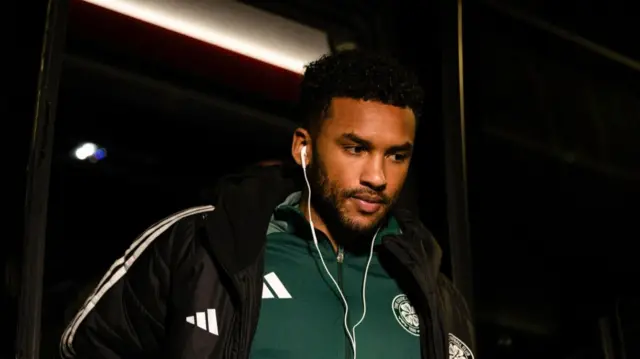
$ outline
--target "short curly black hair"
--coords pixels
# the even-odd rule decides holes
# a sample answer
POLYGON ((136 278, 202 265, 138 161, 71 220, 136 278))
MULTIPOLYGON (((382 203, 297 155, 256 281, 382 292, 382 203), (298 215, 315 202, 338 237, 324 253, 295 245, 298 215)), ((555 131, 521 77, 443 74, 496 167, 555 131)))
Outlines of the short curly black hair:
POLYGON ((319 125, 324 118, 333 98, 340 97, 379 102, 385 104, 412 109, 417 120, 419 118, 425 93, 419 83, 416 75, 392 58, 359 50, 352 50, 324 56, 306 66, 306 70, 300 87, 299 114, 303 126, 312 131, 319 125))

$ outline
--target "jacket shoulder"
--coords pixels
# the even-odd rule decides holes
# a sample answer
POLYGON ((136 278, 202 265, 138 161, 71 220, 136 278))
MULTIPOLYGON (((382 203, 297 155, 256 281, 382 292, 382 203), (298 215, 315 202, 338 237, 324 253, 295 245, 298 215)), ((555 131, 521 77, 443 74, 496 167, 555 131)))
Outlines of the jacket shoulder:
POLYGON ((199 231, 206 231, 206 218, 215 210, 215 206, 207 205, 205 206, 192 207, 176 213, 169 217, 172 221, 167 224, 167 230, 165 233, 166 238, 162 242, 160 250, 163 257, 166 258, 169 265, 173 269, 192 258, 195 253, 201 251, 198 247, 199 241, 195 240, 200 234, 199 231))
POLYGON ((473 359, 476 346, 475 343, 475 330, 472 315, 467 303, 461 292, 457 289, 452 281, 444 274, 440 273, 437 280, 441 305, 448 337, 450 350, 459 350, 461 354, 466 355, 460 357, 473 359))
POLYGON ((194 238, 198 228, 197 219, 200 215, 214 210, 210 205, 192 208, 172 214, 149 227, 137 237, 121 258, 117 259, 91 292, 67 327, 62 336, 60 346, 62 357, 67 358, 78 357, 113 358, 115 353, 129 353, 157 350, 164 336, 167 311, 167 298, 172 290, 172 278, 176 261, 189 256, 189 248, 196 248, 194 238))

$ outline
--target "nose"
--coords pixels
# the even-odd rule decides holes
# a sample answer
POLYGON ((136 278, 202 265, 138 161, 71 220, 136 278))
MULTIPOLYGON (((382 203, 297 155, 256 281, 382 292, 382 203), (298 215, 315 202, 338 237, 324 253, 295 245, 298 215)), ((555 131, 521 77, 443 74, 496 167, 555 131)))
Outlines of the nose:
POLYGON ((385 173, 384 162, 384 158, 376 158, 379 156, 371 156, 370 160, 365 164, 362 172, 360 180, 361 184, 370 188, 378 192, 383 191, 386 187, 387 183, 385 173))

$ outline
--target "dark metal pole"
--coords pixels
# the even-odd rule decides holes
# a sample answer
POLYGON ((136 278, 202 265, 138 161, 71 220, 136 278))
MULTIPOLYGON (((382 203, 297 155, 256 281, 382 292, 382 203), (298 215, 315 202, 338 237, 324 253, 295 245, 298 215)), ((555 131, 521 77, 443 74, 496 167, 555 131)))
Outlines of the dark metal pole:
POLYGON ((16 359, 39 359, 42 294, 49 183, 52 155, 57 98, 68 11, 69 0, 49 0, 45 22, 44 34, 35 104, 35 114, 27 174, 27 182, 25 208, 24 246, 22 260, 22 271, 16 342, 16 359))
POLYGON ((447 218, 449 229, 449 238, 451 258, 452 278, 456 286, 465 297, 469 307, 473 314, 473 300, 471 251, 469 233, 467 193, 466 148, 464 106, 462 22, 462 1, 440 0, 440 23, 442 58, 441 72, 442 88, 442 112, 444 124, 445 164, 445 171, 447 198, 447 218))
POLYGON ((604 359, 615 359, 615 353, 613 340, 612 335, 611 321, 610 317, 604 316, 606 317, 601 317, 598 321, 602 350, 603 350, 604 359))

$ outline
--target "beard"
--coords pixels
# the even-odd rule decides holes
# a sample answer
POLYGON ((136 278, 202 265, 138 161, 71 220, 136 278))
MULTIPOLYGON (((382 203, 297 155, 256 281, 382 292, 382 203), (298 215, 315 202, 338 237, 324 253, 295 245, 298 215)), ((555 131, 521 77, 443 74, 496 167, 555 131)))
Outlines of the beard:
POLYGON ((346 247, 352 247, 358 243, 357 238, 372 236, 386 216, 395 199, 391 199, 381 193, 365 187, 346 189, 339 188, 338 183, 330 179, 324 164, 314 150, 312 164, 308 168, 308 172, 311 189, 311 199, 313 207, 334 237, 337 242, 346 247), (349 213, 345 202, 359 194, 366 194, 381 197, 383 206, 379 213, 375 214, 371 221, 364 223, 354 218, 354 214, 349 213), (348 243, 343 242, 348 238, 348 243))

